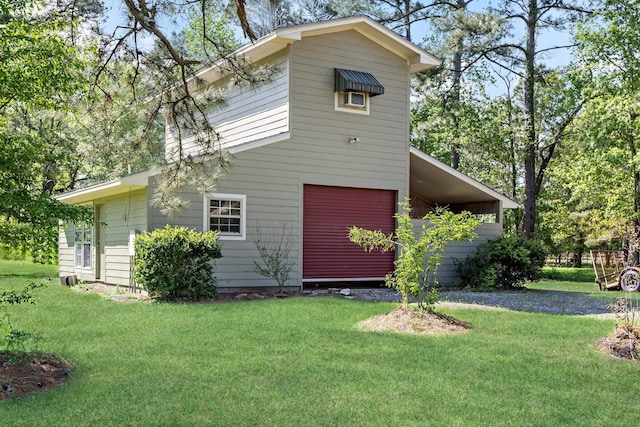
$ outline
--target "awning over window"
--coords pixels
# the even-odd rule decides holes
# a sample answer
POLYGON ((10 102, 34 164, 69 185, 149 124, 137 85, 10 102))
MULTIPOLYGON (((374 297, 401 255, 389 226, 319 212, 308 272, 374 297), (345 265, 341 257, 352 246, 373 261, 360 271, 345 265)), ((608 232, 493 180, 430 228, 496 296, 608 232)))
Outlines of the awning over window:
POLYGON ((354 91, 359 92, 367 92, 371 96, 379 95, 384 93, 384 87, 376 79, 372 74, 369 73, 337 68, 335 70, 335 92, 342 92, 354 91))

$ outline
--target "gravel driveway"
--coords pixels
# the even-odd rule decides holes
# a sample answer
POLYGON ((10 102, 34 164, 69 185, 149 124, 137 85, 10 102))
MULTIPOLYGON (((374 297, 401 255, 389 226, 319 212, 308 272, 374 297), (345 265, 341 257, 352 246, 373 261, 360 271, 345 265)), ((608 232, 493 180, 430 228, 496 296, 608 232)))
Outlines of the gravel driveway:
MULTIPOLYGON (((501 308, 518 311, 574 315, 600 315, 597 317, 613 317, 611 310, 607 307, 609 301, 581 295, 574 292, 551 291, 541 290, 526 290, 522 291, 492 292, 446 291, 439 292, 441 306, 453 306, 458 303, 501 308)), ((365 300, 386 301, 401 301, 400 295, 395 291, 388 289, 357 289, 352 291, 357 298, 365 300)))
POLYGON ((472 292, 452 291, 444 292, 440 294, 442 302, 458 302, 506 308, 512 310, 530 312, 538 312, 554 314, 583 315, 610 314, 611 310, 607 306, 609 302, 601 299, 581 295, 571 292, 536 290, 528 290, 524 291, 492 292, 472 292))

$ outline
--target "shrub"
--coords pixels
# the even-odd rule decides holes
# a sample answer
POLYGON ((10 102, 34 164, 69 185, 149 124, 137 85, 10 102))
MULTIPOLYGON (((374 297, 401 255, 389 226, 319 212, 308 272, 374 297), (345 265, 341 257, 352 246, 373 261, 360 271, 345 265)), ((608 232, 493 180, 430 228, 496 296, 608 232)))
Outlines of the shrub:
POLYGON ((135 245, 135 281, 149 292, 170 299, 175 299, 180 296, 188 296, 195 299, 218 296, 213 275, 213 260, 222 256, 217 237, 217 231, 199 232, 182 227, 172 227, 168 225, 164 228, 136 236, 135 245))
POLYGON ((510 289, 524 286, 525 281, 535 281, 540 279, 542 274, 542 267, 545 261, 545 254, 542 248, 538 243, 515 236, 508 236, 489 241, 479 246, 474 257, 468 257, 463 263, 457 262, 457 270, 464 285, 472 288, 489 289, 510 289))

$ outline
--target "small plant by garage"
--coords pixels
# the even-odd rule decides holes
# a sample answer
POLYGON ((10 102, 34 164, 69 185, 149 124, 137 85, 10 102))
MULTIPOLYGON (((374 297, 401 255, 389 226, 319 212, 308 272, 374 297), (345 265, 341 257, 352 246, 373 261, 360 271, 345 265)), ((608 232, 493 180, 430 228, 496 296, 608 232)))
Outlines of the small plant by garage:
POLYGON ((410 216, 411 208, 406 200, 399 204, 402 211, 395 215, 398 224, 394 233, 387 235, 379 230, 369 230, 353 226, 349 231, 349 239, 367 251, 380 250, 384 252, 398 248, 399 252, 394 262, 395 271, 387 275, 385 281, 387 286, 396 290, 401 294, 403 308, 407 310, 410 297, 417 298, 420 310, 432 311, 434 305, 437 301, 437 270, 442 261, 444 249, 451 241, 473 240, 477 235, 474 230, 481 222, 469 212, 456 214, 445 209, 438 209, 422 218, 425 222, 419 231, 415 229, 410 216))
POLYGON ((258 224, 255 231, 254 242, 260 257, 260 261, 254 259, 254 271, 259 274, 268 278, 275 280, 279 287, 279 293, 282 295, 287 282, 290 278, 292 270, 295 264, 295 260, 290 255, 293 239, 293 235, 284 222, 278 227, 263 227, 258 224))
POLYGON ((135 244, 135 281, 152 295, 157 295, 167 299, 174 300, 179 297, 185 296, 195 299, 206 297, 210 298, 218 295, 213 274, 213 261, 222 256, 218 238, 218 233, 213 231, 199 232, 183 227, 173 227, 168 225, 164 228, 136 236, 135 244))

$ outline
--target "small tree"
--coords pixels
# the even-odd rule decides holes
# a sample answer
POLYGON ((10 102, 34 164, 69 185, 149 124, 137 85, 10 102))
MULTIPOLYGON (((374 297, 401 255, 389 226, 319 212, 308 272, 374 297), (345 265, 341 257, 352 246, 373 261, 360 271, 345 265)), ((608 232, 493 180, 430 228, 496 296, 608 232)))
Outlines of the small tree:
POLYGON ((424 216, 425 222, 417 234, 411 219, 409 202, 405 201, 399 204, 402 211, 395 214, 398 225, 394 233, 387 235, 378 230, 368 230, 358 227, 351 227, 349 231, 349 239, 367 251, 378 250, 385 252, 398 247, 400 251, 394 263, 396 270, 385 277, 385 284, 389 287, 395 289, 402 295, 402 308, 407 309, 410 296, 418 299, 420 309, 431 311, 437 300, 436 288, 438 283, 436 277, 437 269, 441 263, 444 249, 451 241, 473 240, 478 235, 473 231, 481 222, 469 212, 455 214, 444 209, 439 209, 424 216))
POLYGON ((35 336, 32 334, 15 328, 11 321, 11 317, 9 311, 9 306, 27 303, 32 304, 36 302, 33 292, 37 289, 43 287, 45 283, 38 283, 32 282, 19 292, 8 289, 0 289, 0 350, 4 348, 8 351, 26 351, 26 343, 35 336))
POLYGON ((260 263, 254 259, 254 271, 261 275, 276 281, 279 287, 279 292, 283 293, 287 281, 288 281, 295 262, 290 256, 290 252, 292 240, 292 236, 284 221, 279 228, 274 227, 271 233, 263 233, 259 225, 256 229, 254 241, 262 262, 260 263))
POLYGON ((185 293, 191 297, 197 299, 203 297, 214 297, 218 295, 213 274, 213 260, 221 257, 221 249, 218 242, 218 233, 213 231, 199 232, 183 227, 172 227, 168 225, 165 228, 142 234, 135 238, 135 281, 151 293, 155 293, 170 299, 175 299, 185 293))

